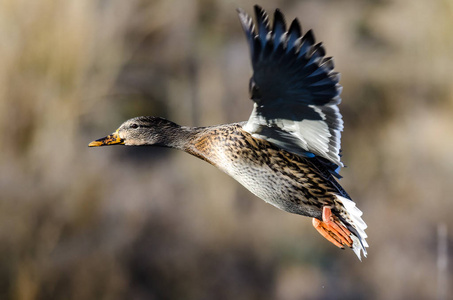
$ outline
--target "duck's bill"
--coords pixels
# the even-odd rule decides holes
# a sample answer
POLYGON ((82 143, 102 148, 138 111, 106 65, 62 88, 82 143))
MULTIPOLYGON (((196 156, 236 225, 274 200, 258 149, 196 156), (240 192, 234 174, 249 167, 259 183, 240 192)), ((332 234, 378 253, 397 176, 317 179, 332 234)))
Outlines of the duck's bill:
POLYGON ((90 147, 94 147, 111 145, 120 144, 124 144, 124 140, 120 138, 117 132, 114 133, 105 137, 91 142, 88 146, 90 147))

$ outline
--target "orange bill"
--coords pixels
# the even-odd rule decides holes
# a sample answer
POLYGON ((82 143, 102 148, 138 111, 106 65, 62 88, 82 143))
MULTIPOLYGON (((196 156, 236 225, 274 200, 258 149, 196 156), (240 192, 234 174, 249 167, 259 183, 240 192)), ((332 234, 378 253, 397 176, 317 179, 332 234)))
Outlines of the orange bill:
POLYGON ((124 144, 124 140, 120 138, 118 134, 118 129, 117 131, 105 137, 91 142, 88 146, 90 147, 94 147, 119 144, 124 144))

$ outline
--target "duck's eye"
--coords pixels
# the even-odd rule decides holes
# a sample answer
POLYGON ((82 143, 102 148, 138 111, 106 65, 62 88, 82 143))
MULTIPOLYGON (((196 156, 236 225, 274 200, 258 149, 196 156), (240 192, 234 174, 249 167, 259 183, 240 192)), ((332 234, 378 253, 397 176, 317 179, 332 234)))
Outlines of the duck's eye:
POLYGON ((131 124, 130 127, 131 128, 135 129, 139 127, 137 124, 131 124))

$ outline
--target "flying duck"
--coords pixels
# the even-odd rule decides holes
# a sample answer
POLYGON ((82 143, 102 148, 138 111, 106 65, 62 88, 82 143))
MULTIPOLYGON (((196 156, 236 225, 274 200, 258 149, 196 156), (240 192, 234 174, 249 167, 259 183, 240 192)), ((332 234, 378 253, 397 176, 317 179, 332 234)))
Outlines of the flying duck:
POLYGON ((236 123, 203 127, 191 127, 181 126, 163 118, 151 116, 141 116, 126 121, 112 134, 92 142, 88 146, 120 145, 139 146, 144 145, 166 147, 182 150, 215 166, 232 177, 259 198, 284 211, 313 218, 313 225, 321 235, 339 248, 350 247, 361 260, 361 251, 366 258, 367 237, 365 230, 367 226, 361 217, 362 213, 338 182, 340 168, 344 166, 340 159, 340 141, 343 122, 338 106, 341 101, 340 95, 342 88, 339 83, 340 75, 334 71, 333 58, 325 56, 325 50, 321 43, 316 43, 311 29, 303 34, 298 19, 293 20, 288 30, 283 14, 277 8, 271 25, 267 12, 255 5, 256 24, 242 9, 238 9, 239 18, 249 44, 253 74, 250 80, 250 97, 254 102, 253 110, 248 121, 236 123))

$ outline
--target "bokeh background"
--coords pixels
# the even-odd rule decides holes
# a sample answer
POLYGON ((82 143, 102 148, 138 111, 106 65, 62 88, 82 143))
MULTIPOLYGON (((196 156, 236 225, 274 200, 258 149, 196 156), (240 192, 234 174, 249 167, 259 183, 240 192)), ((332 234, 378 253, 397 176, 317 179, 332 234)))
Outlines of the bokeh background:
POLYGON ((89 142, 112 132, 126 119, 141 115, 158 115, 188 126, 202 126, 247 120, 253 104, 248 98, 248 81, 251 71, 247 46, 235 10, 238 6, 251 13, 254 1, 212 0, 86 0, 68 1, 46 0, 2 0, 0 8, 0 299, 433 299, 450 299, 452 291, 453 187, 453 82, 453 0, 405 0, 277 1, 263 0, 258 3, 270 12, 279 6, 289 21, 298 16, 305 31, 313 27, 317 41, 323 41, 329 56, 335 56, 336 70, 342 73, 343 101, 341 108, 344 117, 343 156, 342 184, 359 205, 369 226, 369 257, 359 262, 351 250, 339 251, 314 230, 309 219, 279 211, 250 194, 236 182, 203 161, 172 149, 117 147, 87 148, 89 142))

